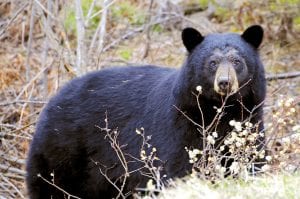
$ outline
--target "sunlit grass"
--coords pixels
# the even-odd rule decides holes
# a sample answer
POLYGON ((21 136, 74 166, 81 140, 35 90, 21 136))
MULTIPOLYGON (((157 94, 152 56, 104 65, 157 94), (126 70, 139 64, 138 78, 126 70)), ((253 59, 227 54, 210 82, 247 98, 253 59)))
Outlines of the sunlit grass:
POLYGON ((224 179, 220 181, 213 183, 206 181, 202 181, 195 176, 191 176, 186 178, 182 180, 176 180, 171 183, 171 187, 166 189, 161 192, 158 198, 162 198, 166 199, 170 198, 175 199, 179 198, 190 199, 198 198, 199 199, 206 198, 204 199, 216 198, 214 199, 235 198, 247 199, 254 198, 270 198, 274 199, 285 198, 295 198, 295 199, 300 197, 300 172, 292 174, 270 174, 262 176, 251 177, 251 176, 247 179, 240 180, 234 179, 224 179))

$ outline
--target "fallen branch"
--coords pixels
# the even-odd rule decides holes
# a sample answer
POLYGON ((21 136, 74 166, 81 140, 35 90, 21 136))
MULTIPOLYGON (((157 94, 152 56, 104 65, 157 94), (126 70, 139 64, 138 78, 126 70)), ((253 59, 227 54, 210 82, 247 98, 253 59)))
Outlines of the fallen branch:
POLYGON ((0 102, 0 106, 5 106, 15 104, 21 104, 25 103, 36 104, 46 104, 47 102, 48 101, 34 100, 16 100, 12 101, 8 101, 1 103, 0 102))
POLYGON ((4 176, 11 179, 18 180, 20 181, 21 179, 22 183, 25 179, 25 176, 23 176, 13 173, 2 173, 3 175, 4 176))
POLYGON ((26 160, 24 159, 19 158, 17 157, 5 155, 4 155, 0 157, 2 157, 2 158, 12 163, 16 163, 21 165, 25 165, 26 164, 26 160))
POLYGON ((0 165, 0 169, 6 171, 6 172, 15 173, 25 177, 26 173, 26 172, 20 169, 5 165, 1 164, 0 165))
POLYGON ((266 80, 271 81, 275 80, 284 79, 295 78, 300 76, 300 71, 297 71, 293 72, 284 73, 276 74, 270 74, 266 75, 266 80))

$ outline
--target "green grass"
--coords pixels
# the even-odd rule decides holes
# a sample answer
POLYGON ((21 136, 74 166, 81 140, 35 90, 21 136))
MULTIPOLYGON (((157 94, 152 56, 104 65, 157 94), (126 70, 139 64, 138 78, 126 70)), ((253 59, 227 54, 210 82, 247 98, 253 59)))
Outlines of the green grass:
POLYGON ((191 176, 184 179, 174 181, 171 187, 162 191, 158 198, 167 199, 195 199, 193 198, 202 199, 227 199, 225 198, 234 199, 249 199, 253 198, 266 199, 295 199, 300 198, 300 173, 288 174, 268 175, 257 177, 250 177, 246 180, 225 179, 221 181, 214 184, 204 181, 202 181, 196 177, 191 176))

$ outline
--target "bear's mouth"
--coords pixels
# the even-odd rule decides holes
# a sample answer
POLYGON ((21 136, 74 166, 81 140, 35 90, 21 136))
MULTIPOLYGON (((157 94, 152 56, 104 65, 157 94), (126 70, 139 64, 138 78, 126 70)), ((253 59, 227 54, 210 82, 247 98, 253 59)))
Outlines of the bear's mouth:
POLYGON ((227 96, 235 94, 238 90, 238 87, 233 85, 232 83, 223 83, 225 82, 218 84, 218 86, 215 86, 214 91, 215 89, 215 92, 222 96, 227 96))

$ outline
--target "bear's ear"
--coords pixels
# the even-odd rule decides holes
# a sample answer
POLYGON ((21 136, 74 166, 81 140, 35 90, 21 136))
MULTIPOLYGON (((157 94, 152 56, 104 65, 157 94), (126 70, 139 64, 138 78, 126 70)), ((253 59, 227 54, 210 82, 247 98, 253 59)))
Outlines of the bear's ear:
POLYGON ((257 25, 253 25, 253 26, 248 27, 241 36, 246 42, 250 43, 253 47, 258 48, 260 45, 262 41, 263 37, 263 28, 261 26, 257 25))
POLYGON ((182 32, 182 40, 184 45, 188 51, 189 52, 191 52, 196 46, 202 42, 204 38, 196 29, 192 28, 185 28, 182 32))

